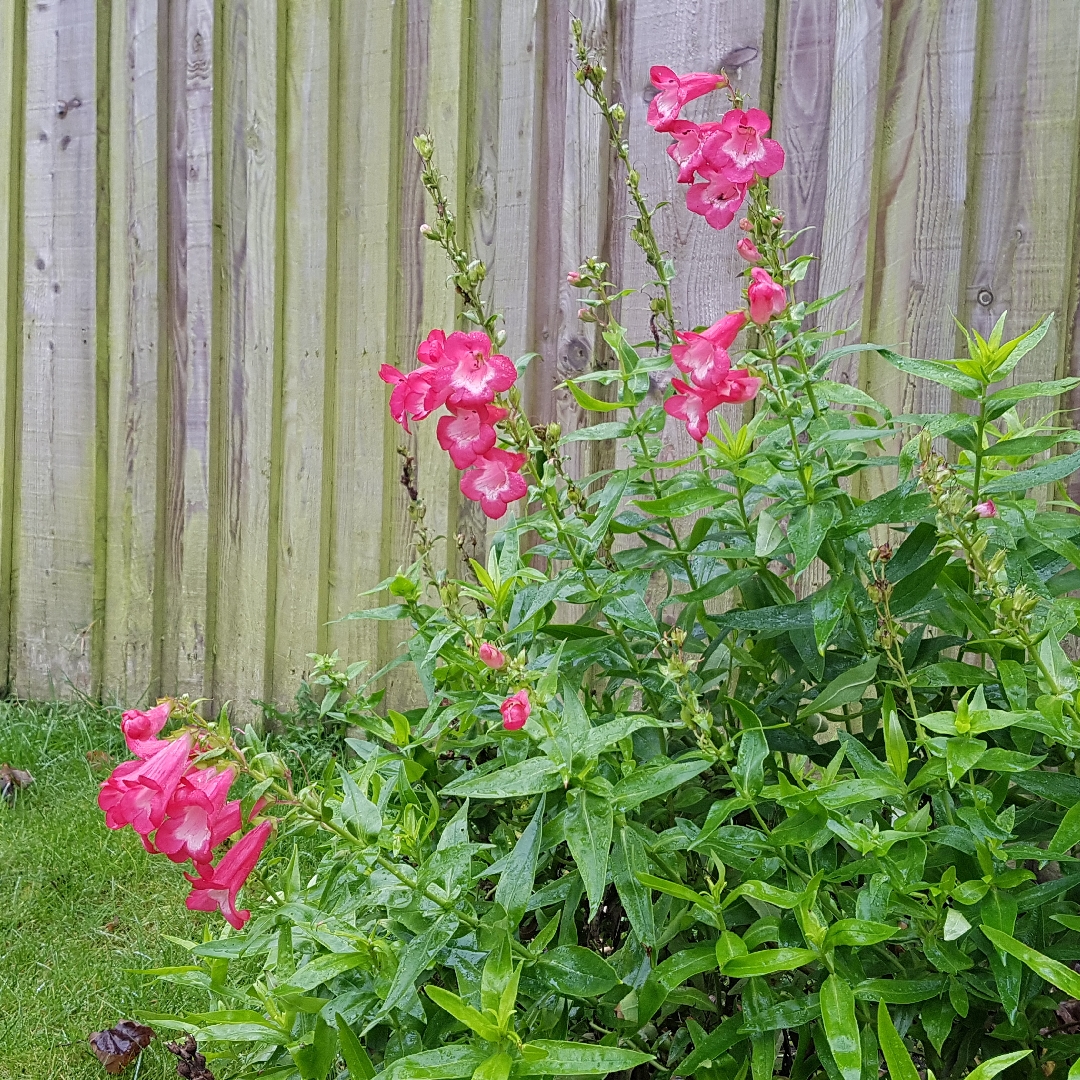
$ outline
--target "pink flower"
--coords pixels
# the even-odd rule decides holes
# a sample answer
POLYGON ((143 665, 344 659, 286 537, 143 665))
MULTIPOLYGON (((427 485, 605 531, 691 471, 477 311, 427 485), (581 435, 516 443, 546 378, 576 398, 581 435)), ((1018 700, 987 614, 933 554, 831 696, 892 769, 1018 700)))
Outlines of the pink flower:
POLYGON ((754 399, 763 381, 759 378, 751 375, 747 369, 737 369, 729 372, 713 389, 720 402, 733 404, 742 403, 754 399))
POLYGON ((706 138, 720 128, 717 123, 707 123, 700 125, 685 120, 677 120, 668 129, 674 140, 667 148, 668 155, 679 165, 678 182, 688 184, 693 182, 695 171, 703 163, 702 148, 706 138))
POLYGON ((193 887, 186 900, 188 910, 219 911, 235 929, 241 930, 250 917, 250 910, 236 910, 237 896, 258 861, 273 825, 268 819, 245 835, 224 855, 216 866, 204 864, 197 866, 198 878, 184 872, 193 887))
POLYGON ((457 469, 466 469, 495 445, 496 433, 493 425, 506 417, 506 410, 489 405, 467 406, 449 405, 450 414, 440 418, 437 427, 437 435, 440 446, 448 452, 457 469))
POLYGON ((454 406, 474 406, 492 403, 497 393, 508 390, 517 379, 517 372, 512 360, 507 355, 491 354, 492 342, 483 331, 459 332, 452 333, 446 340, 442 360, 438 367, 435 384, 441 394, 449 394, 447 400, 454 406))
POLYGON ((106 825, 113 830, 129 824, 144 837, 159 827, 164 819, 167 806, 177 786, 188 767, 192 748, 191 735, 185 735, 181 738, 169 742, 166 747, 144 761, 122 763, 103 784, 98 800, 99 807, 106 813, 106 825))
POLYGON ((129 710, 122 713, 121 728, 129 751, 140 758, 148 758, 168 745, 168 741, 155 738, 167 722, 171 708, 171 702, 165 701, 147 711, 129 710))
POLYGON ((678 379, 673 379, 671 385, 675 393, 664 402, 664 409, 667 414, 684 422, 688 433, 696 442, 701 443, 708 431, 708 412, 720 404, 721 398, 713 391, 690 386, 678 379))
POLYGON ((526 461, 525 454, 512 453, 493 447, 477 460, 461 478, 460 489, 467 498, 480 502, 483 512, 490 518, 497 520, 505 514, 507 504, 523 497, 527 492, 527 484, 519 471, 526 461))
POLYGON ((691 212, 705 217, 709 225, 715 229, 723 229, 732 222, 745 197, 746 187, 742 185, 731 183, 720 170, 707 163, 700 166, 697 171, 704 182, 691 185, 686 196, 687 208, 691 212))
POLYGON ((507 665, 507 658, 505 653, 495 646, 487 642, 483 642, 480 646, 479 651, 479 658, 487 667, 493 670, 500 670, 507 665))
POLYGON ((722 170, 730 182, 742 184, 751 182, 756 176, 768 177, 776 173, 784 164, 784 151, 778 142, 763 137, 770 127, 769 117, 761 109, 731 110, 720 120, 719 130, 709 137, 702 150, 705 159, 722 170))
POLYGON ((762 260, 761 254, 753 242, 749 237, 744 237, 736 243, 736 249, 741 257, 748 262, 754 264, 759 264, 762 260))
POLYGON ((649 104, 646 122, 657 131, 668 131, 673 123, 678 119, 681 108, 689 102, 727 84, 725 75, 695 72, 680 76, 670 68, 663 66, 653 66, 650 71, 651 81, 658 91, 649 104))
POLYGON ((438 390, 435 385, 438 369, 430 367, 419 368, 407 374, 388 364, 382 364, 378 372, 380 379, 394 387, 390 399, 389 408, 393 419, 402 426, 406 433, 410 433, 409 422, 423 420, 445 401, 446 393, 438 390))
POLYGON ((785 289, 771 278, 764 268, 756 267, 750 271, 751 283, 748 287, 748 296, 751 320, 762 326, 769 321, 771 317, 782 314, 787 305, 787 298, 785 289))
POLYGON ((988 499, 975 505, 974 512, 981 518, 993 518, 997 516, 997 510, 996 505, 992 499, 988 499))
POLYGON ((578 287, 582 285, 583 281, 582 275, 577 271, 569 271, 566 278, 568 284, 574 287, 578 287))
POLYGON ((417 348, 417 358, 422 364, 435 366, 442 363, 446 340, 446 334, 440 329, 433 329, 425 340, 417 348))
POLYGON ((521 690, 504 700, 500 706, 504 730, 515 731, 524 727, 531 714, 531 705, 526 688, 521 690))
POLYGON ((197 864, 210 862, 212 849, 241 828, 241 802, 225 802, 235 775, 231 768, 219 772, 212 768, 193 770, 186 774, 175 790, 168 804, 165 820, 158 829, 154 839, 155 846, 172 861, 179 863, 190 859, 197 864))
POLYGON ((678 332, 678 337, 683 343, 672 347, 672 358, 679 370, 691 376, 691 381, 701 388, 714 389, 727 376, 731 365, 730 357, 727 351, 746 321, 746 313, 739 311, 725 316, 702 333, 688 332, 678 332))

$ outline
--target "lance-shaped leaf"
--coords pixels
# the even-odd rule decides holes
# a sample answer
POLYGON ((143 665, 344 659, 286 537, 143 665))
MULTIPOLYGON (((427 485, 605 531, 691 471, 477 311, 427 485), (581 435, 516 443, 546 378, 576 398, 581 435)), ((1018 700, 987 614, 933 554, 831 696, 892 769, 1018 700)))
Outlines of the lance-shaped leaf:
POLYGON ((567 808, 565 814, 565 837, 586 890, 590 906, 590 919, 595 918, 606 888, 613 822, 613 809, 611 801, 580 788, 573 788, 567 794, 567 808))
POLYGON ((510 854, 506 857, 495 893, 495 901, 505 910, 512 925, 517 926, 524 915, 534 885, 537 857, 539 853, 546 799, 542 796, 533 817, 510 854))
POLYGON ((862 1070, 862 1054, 859 1030, 855 1010, 855 999, 851 987, 836 974, 830 974, 822 985, 820 995, 822 1022, 830 1050, 843 1080, 861 1080, 862 1070))

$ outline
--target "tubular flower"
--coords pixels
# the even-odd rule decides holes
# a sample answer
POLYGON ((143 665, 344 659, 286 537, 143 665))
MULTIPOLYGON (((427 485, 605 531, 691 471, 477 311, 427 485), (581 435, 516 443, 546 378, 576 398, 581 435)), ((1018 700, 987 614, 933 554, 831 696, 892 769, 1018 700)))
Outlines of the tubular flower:
POLYGON ((379 370, 379 378, 394 387, 390 399, 389 407, 392 417, 409 434, 409 422, 423 420, 445 401, 446 393, 437 389, 435 384, 438 369, 430 367, 420 368, 406 374, 390 364, 382 364, 379 370))
POLYGON ((774 316, 782 314, 787 305, 787 298, 785 289, 772 279, 767 270, 756 266, 750 271, 751 282, 747 289, 751 320, 760 325, 764 325, 774 316))
POLYGON ((237 910, 236 905, 238 894, 258 861, 273 826, 271 821, 265 821, 243 837, 221 858, 216 866, 204 864, 197 866, 198 876, 184 874, 193 887, 185 903, 189 910, 218 911, 236 929, 241 930, 250 917, 250 910, 237 910))
POLYGON ((700 444, 708 432, 708 412, 721 403, 721 398, 713 391, 690 386, 678 379, 673 379, 671 385, 675 393, 664 402, 664 409, 667 414, 684 422, 688 435, 700 444))
POLYGON ((997 510, 996 505, 992 499, 988 499, 975 505, 974 510, 978 517, 983 518, 993 518, 997 516, 997 510))
POLYGON ((435 366, 442 363, 446 340, 445 332, 440 329, 433 329, 425 340, 417 348, 417 358, 422 364, 435 366))
POLYGON ((751 375, 747 369, 736 369, 729 372, 713 389, 721 403, 739 404, 752 400, 757 394, 763 381, 759 378, 751 375))
POLYGON ((497 393, 508 390, 516 380, 517 372, 512 360, 504 355, 491 353, 492 343, 487 334, 481 331, 462 332, 457 330, 446 339, 442 359, 435 371, 435 385, 446 400, 453 406, 473 407, 492 403, 497 393))
POLYGON ((694 72, 679 76, 667 66, 653 66, 650 70, 651 81, 658 91, 649 104, 646 122, 657 131, 668 131, 673 123, 678 120, 681 108, 689 102, 727 84, 726 76, 709 73, 694 72))
POLYGON ((505 653, 497 647, 487 642, 483 642, 480 646, 479 651, 479 658, 487 667, 493 670, 501 670, 508 662, 505 653))
POLYGON ((480 502, 482 510, 489 518, 497 520, 504 515, 508 504, 525 496, 527 492, 527 484, 519 471, 526 461, 525 455, 493 448, 476 460, 473 466, 464 473, 460 482, 460 489, 467 498, 480 502))
POLYGON ((706 139, 720 127, 717 123, 707 123, 699 125, 688 121, 678 120, 668 129, 674 140, 667 148, 667 153, 679 166, 677 181, 684 184, 692 183, 696 171, 703 163, 702 148, 706 139))
POLYGON ((705 389, 715 389, 726 377, 732 365, 727 351, 746 321, 746 313, 740 311, 726 315, 702 333, 680 331, 677 335, 683 344, 672 346, 672 358, 679 370, 690 376, 693 383, 705 389))
POLYGON ((759 264, 762 260, 761 254, 752 240, 748 237, 744 237, 736 243, 736 249, 741 257, 748 262, 752 264, 759 264))
POLYGON ((705 217, 709 225, 715 229, 723 229, 732 222, 745 197, 746 187, 729 181, 719 169, 707 163, 698 168, 698 174, 704 182, 692 184, 687 193, 686 200, 688 211, 705 217))
POLYGON ((144 761, 121 764, 103 785, 98 800, 99 807, 106 813, 106 823, 109 828, 118 829, 129 823, 141 836, 147 836, 161 825, 170 799, 188 767, 192 746, 191 735, 185 735, 168 743, 166 747, 144 761))
POLYGON ((515 731, 524 727, 531 714, 531 705, 526 688, 522 689, 513 695, 505 699, 500 706, 504 730, 515 731))
POLYGON ((154 839, 155 846, 173 862, 183 862, 190 858, 195 864, 210 863, 212 849, 242 827, 240 801, 225 802, 235 776, 231 768, 219 772, 212 768, 192 770, 185 775, 175 790, 168 804, 165 820, 158 829, 154 839))
POLYGON ((448 452, 457 469, 466 469, 495 445, 496 435, 494 424, 506 417, 506 410, 489 405, 467 406, 457 406, 449 405, 450 414, 440 417, 437 427, 437 436, 440 446, 448 452))
POLYGON ((171 702, 165 701, 147 711, 129 710, 122 713, 121 728, 129 751, 140 758, 145 759, 168 746, 168 741, 155 738, 167 722, 171 708, 171 702))
POLYGON ((763 137, 770 127, 769 117, 762 110, 752 109, 745 111, 736 109, 728 112, 721 120, 717 131, 708 138, 702 150, 705 160, 721 169, 730 183, 747 184, 757 176, 764 177, 772 176, 783 166, 785 157, 783 149, 777 141, 763 137))

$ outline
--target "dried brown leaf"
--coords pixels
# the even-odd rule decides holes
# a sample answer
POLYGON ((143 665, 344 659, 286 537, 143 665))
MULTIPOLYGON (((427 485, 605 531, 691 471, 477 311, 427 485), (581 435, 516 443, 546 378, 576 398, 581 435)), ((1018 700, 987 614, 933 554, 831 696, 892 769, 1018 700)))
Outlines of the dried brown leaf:
POLYGON ((108 1074, 117 1074, 134 1062, 141 1052, 156 1035, 151 1028, 131 1020, 122 1020, 113 1027, 102 1031, 92 1033, 89 1037, 90 1045, 108 1074))
POLYGON ((14 802, 17 792, 30 786, 34 781, 33 777, 28 771, 15 768, 4 762, 0 767, 0 796, 10 802, 14 802))
POLYGON ((216 1080, 208 1068, 204 1056, 198 1052, 196 1043, 192 1035, 187 1035, 181 1045, 173 1042, 166 1043, 166 1048, 178 1058, 177 1067, 177 1075, 185 1080, 216 1080))

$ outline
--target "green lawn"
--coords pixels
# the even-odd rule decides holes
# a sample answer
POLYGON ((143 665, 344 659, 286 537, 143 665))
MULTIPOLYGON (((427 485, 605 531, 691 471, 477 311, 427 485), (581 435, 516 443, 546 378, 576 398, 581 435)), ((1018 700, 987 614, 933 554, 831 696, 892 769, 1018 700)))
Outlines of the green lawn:
MULTIPOLYGON (((19 1078, 101 1079, 106 1074, 89 1050, 86 1036, 140 1010, 168 1011, 182 1007, 181 990, 134 973, 132 969, 184 963, 186 953, 163 935, 201 939, 205 917, 185 910, 186 883, 179 868, 160 856, 148 856, 131 830, 108 831, 94 799, 111 764, 91 764, 86 753, 103 749, 113 762, 125 756, 116 713, 83 706, 0 704, 0 762, 32 771, 36 782, 12 807, 0 802, 0 1080, 19 1078)), ((124 1077, 175 1077, 175 1059, 165 1051, 160 1037, 124 1077)))

